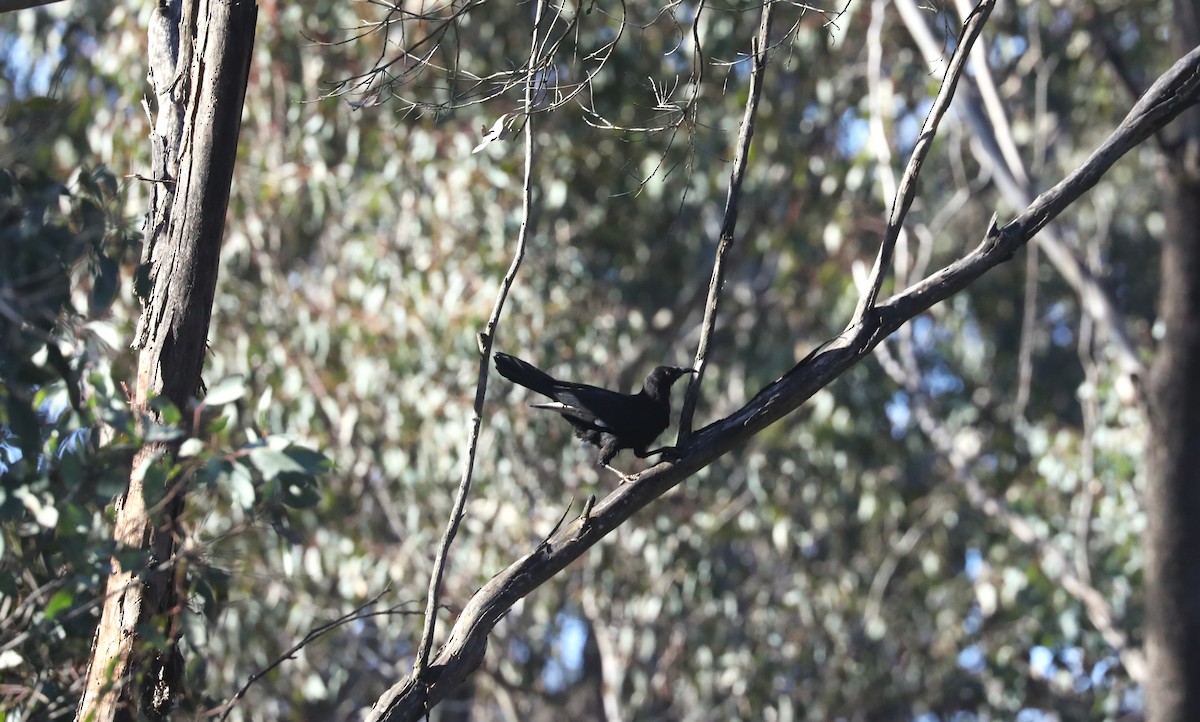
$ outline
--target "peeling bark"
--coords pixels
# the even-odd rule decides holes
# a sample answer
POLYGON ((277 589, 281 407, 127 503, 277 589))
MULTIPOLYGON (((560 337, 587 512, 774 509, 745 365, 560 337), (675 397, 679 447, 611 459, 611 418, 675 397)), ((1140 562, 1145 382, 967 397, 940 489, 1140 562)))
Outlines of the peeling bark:
MULTIPOLYGON (((149 78, 155 97, 152 143, 153 182, 142 263, 149 285, 133 346, 140 350, 133 411, 140 419, 151 415, 150 400, 163 396, 185 411, 202 388, 201 375, 252 47, 258 6, 251 0, 166 0, 153 11, 149 36, 149 78)), ((99 721, 165 717, 181 694, 183 663, 177 647, 183 570, 175 565, 178 536, 175 529, 185 496, 185 488, 152 488, 145 471, 171 449, 153 445, 142 448, 134 458, 128 490, 116 501, 115 541, 127 548, 146 551, 145 565, 126 570, 115 558, 77 718, 99 721), (166 641, 166 649, 153 647, 144 636, 149 629, 166 641)))

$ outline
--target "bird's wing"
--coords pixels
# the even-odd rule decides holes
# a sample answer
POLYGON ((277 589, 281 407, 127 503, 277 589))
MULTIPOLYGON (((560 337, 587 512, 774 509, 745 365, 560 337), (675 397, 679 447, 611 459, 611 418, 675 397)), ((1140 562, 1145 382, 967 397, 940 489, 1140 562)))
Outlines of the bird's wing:
POLYGON ((593 428, 623 437, 640 435, 640 431, 654 411, 646 407, 646 399, 637 395, 630 395, 590 386, 574 385, 570 387, 560 387, 554 398, 567 409, 556 410, 586 423, 593 428))
MULTIPOLYGON (((552 410, 566 417, 573 422, 582 424, 588 428, 604 431, 610 430, 610 426, 600 414, 590 405, 588 400, 594 401, 595 394, 585 392, 580 394, 575 390, 559 387, 553 396, 556 400, 552 402, 531 405, 535 408, 552 410)), ((603 389, 592 389, 597 392, 603 389)))

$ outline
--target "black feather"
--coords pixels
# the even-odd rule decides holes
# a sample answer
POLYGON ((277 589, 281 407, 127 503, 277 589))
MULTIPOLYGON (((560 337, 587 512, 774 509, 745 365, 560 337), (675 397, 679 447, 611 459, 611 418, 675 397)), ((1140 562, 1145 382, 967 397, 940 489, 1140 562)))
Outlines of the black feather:
POLYGON ((635 394, 625 394, 585 384, 557 380, 527 362, 504 353, 495 353, 495 365, 500 374, 511 381, 552 399, 552 403, 533 404, 533 407, 555 411, 572 424, 578 438, 601 448, 597 466, 606 466, 621 449, 632 449, 640 459, 657 452, 648 452, 647 447, 668 427, 670 416, 670 388, 678 378, 693 370, 660 365, 646 377, 642 390, 635 394))

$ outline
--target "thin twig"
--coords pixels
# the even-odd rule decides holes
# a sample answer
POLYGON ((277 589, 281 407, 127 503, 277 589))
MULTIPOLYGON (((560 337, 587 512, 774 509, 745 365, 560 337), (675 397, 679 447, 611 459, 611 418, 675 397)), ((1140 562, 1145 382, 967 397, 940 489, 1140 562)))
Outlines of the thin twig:
MULTIPOLYGON (((404 678, 398 681, 379 698, 365 717, 371 722, 418 719, 461 683, 482 664, 491 630, 518 601, 545 583, 637 512, 688 478, 783 418, 862 360, 892 332, 933 305, 956 294, 991 269, 1007 261, 1052 220, 1094 186, 1119 159, 1200 100, 1200 51, 1199 47, 1175 63, 1147 91, 1113 133, 1072 173, 1038 197, 1003 229, 993 223, 980 244, 968 254, 877 306, 860 328, 847 330, 786 372, 732 414, 695 432, 694 438, 674 464, 659 464, 638 475, 638 483, 623 485, 595 506, 586 529, 563 528, 556 536, 494 576, 465 604, 436 660, 440 672, 435 679, 404 678)), ((1030 531, 1028 521, 1013 515, 1014 533, 1024 535, 1030 531)), ((1136 653, 1130 663, 1136 668, 1136 653)))
MULTIPOLYGON (((560 518, 549 532, 543 538, 538 547, 546 544, 559 530, 569 514, 573 505, 573 499, 564 510, 560 518)), ((594 496, 590 496, 584 507, 586 513, 594 504, 594 496)))
MULTIPOLYGON (((384 96, 405 106, 404 112, 427 112, 441 113, 484 103, 506 95, 509 91, 522 85, 527 77, 541 73, 544 83, 538 84, 550 99, 539 107, 539 112, 550 112, 563 106, 580 94, 589 91, 595 78, 607 65, 624 33, 627 18, 624 2, 620 3, 619 22, 613 36, 581 58, 578 43, 580 22, 591 12, 575 12, 569 20, 561 21, 569 12, 559 7, 550 25, 538 28, 542 44, 529 58, 537 61, 538 67, 521 67, 480 75, 460 66, 459 58, 464 42, 460 34, 469 21, 471 12, 486 4, 483 0, 469 0, 461 5, 451 2, 431 12, 411 12, 393 3, 366 0, 385 11, 382 19, 346 29, 348 37, 332 42, 313 40, 316 45, 341 45, 375 34, 382 35, 379 54, 370 68, 333 82, 332 87, 322 98, 355 95, 351 104, 355 109, 382 103, 384 96), (403 87, 413 85, 428 73, 452 89, 448 100, 434 103, 403 97, 399 93, 403 87), (567 71, 560 76, 577 79, 571 82, 558 82, 562 68, 558 57, 569 56, 567 71), (571 53, 560 52, 569 37, 577 41, 571 53), (440 53, 453 55, 449 62, 439 63, 435 57, 440 53), (458 81, 467 81, 466 87, 457 87, 458 81), (392 40, 392 33, 399 33, 399 40, 392 40)), ((612 13, 599 13, 604 18, 612 17, 612 13)))
POLYGON ((889 0, 874 0, 871 8, 866 40, 868 70, 867 75, 869 93, 868 148, 875 155, 876 175, 879 180, 885 203, 896 197, 896 181, 892 166, 892 154, 886 134, 885 121, 890 110, 893 97, 891 82, 885 82, 882 66, 883 56, 882 30, 889 0))
MULTIPOLYGON (((376 603, 391 590, 389 585, 376 595, 355 609, 336 619, 311 629, 301 640, 279 656, 267 666, 251 675, 246 682, 229 701, 219 708, 219 720, 225 720, 254 683, 288 660, 293 659, 297 652, 329 631, 353 621, 398 613, 417 614, 417 611, 402 611, 397 607, 366 613, 362 612, 376 603)), ((212 714, 218 714, 215 709, 212 714)))
POLYGON ((532 182, 535 153, 533 113, 533 101, 539 80, 537 71, 538 33, 547 3, 543 0, 538 0, 535 7, 533 27, 531 34, 531 51, 524 100, 525 165, 522 206, 522 217, 514 256, 500 286, 495 303, 484 330, 478 336, 480 356, 476 392, 463 472, 454 506, 436 556, 428 592, 424 626, 418 654, 413 669, 413 677, 420 678, 427 668, 436 628, 436 616, 449 549, 460 525, 472 480, 481 423, 494 335, 507 297, 522 263, 533 223, 532 182))
POLYGON ((1021 332, 1018 349, 1018 385, 1015 399, 1013 416, 1018 419, 1024 419, 1030 397, 1032 378, 1032 356, 1035 343, 1037 305, 1038 301, 1038 278, 1039 256, 1036 245, 1031 245, 1027 250, 1026 259, 1021 332))
MULTIPOLYGON (((1082 306, 1104 331, 1108 340, 1115 347, 1118 369, 1133 383, 1130 387, 1140 401, 1141 392, 1136 380, 1145 377, 1145 368, 1138 348, 1125 329, 1123 318, 1111 294, 1089 270, 1060 232, 1051 225, 1036 239, 1049 262, 1076 293, 1082 306)), ((1016 208, 1026 207, 1033 203, 1034 188, 1031 181, 1020 183, 1017 178, 1030 178, 1023 165, 1016 168, 1009 168, 996 137, 998 128, 1009 124, 987 115, 978 102, 966 97, 961 113, 982 151, 975 154, 981 165, 989 169, 997 189, 1016 208)), ((938 57, 940 45, 926 25, 919 4, 913 0, 898 0, 893 4, 924 57, 934 58, 938 57)), ((941 60, 934 62, 935 69, 941 65, 941 60)))
POLYGON ((916 184, 922 165, 930 150, 939 124, 949 107, 959 80, 964 72, 971 48, 978 37, 995 4, 995 0, 982 0, 965 20, 958 42, 938 93, 928 113, 898 188, 886 229, 870 278, 867 292, 861 297, 849 327, 860 325, 868 312, 874 308, 882 287, 885 274, 891 263, 895 246, 905 218, 916 194, 916 184))
POLYGON ((725 259, 733 243, 738 214, 742 183, 744 179, 758 106, 763 86, 774 0, 766 0, 763 5, 757 34, 752 41, 750 59, 752 64, 747 100, 735 151, 721 229, 715 256, 698 346, 693 367, 696 371, 689 382, 683 403, 679 427, 678 444, 684 444, 691 433, 692 422, 707 361, 710 342, 714 331, 725 270, 725 259))
MULTIPOLYGON (((995 140, 1002 156, 1008 166, 1016 171, 1014 175, 1018 183, 1026 185, 1030 182, 1022 159, 1018 149, 1004 105, 986 57, 986 41, 979 41, 970 51, 970 61, 973 72, 971 79, 988 114, 994 121, 996 127, 995 140)), ((960 16, 969 18, 970 9, 969 0, 955 0, 956 9, 960 16)))

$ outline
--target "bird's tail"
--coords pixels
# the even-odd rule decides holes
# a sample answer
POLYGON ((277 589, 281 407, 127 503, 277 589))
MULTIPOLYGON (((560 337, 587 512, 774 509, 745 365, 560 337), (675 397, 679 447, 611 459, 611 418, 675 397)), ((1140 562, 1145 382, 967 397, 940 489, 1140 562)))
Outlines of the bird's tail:
POLYGON ((555 380, 543 371, 522 360, 507 354, 496 352, 495 357, 495 365, 498 372, 504 377, 515 383, 546 396, 553 398, 555 394, 555 380))

